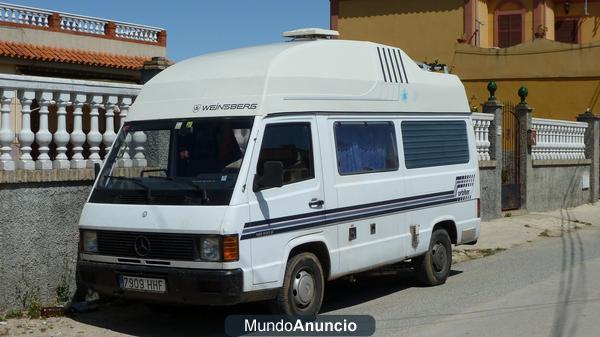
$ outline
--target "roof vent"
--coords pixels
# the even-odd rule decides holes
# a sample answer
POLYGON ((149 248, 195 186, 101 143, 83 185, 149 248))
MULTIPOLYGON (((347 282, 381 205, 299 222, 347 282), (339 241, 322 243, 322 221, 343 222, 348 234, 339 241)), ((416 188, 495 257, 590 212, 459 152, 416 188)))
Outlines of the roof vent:
POLYGON ((298 29, 290 31, 283 32, 283 37, 287 37, 293 40, 300 39, 331 39, 335 37, 339 36, 339 32, 334 30, 330 30, 318 28, 301 28, 303 29, 298 29))

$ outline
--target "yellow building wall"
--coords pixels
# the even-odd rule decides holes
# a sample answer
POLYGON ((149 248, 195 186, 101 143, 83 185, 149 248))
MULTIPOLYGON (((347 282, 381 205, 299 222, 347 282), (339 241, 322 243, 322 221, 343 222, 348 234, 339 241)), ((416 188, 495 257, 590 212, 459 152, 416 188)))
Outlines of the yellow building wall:
MULTIPOLYGON (((546 39, 534 39, 533 14, 533 0, 519 0, 525 7, 524 24, 524 44, 505 49, 492 49, 494 41, 494 14, 502 0, 478 0, 476 4, 476 16, 482 23, 479 40, 481 48, 456 43, 456 39, 464 36, 463 0, 438 1, 428 0, 411 1, 389 0, 340 0, 338 27, 342 39, 368 40, 397 46, 403 49, 416 61, 438 61, 450 65, 451 72, 459 76, 464 83, 471 105, 479 106, 489 95, 486 89, 488 81, 495 80, 499 87, 496 95, 501 101, 518 103, 517 89, 524 84, 530 91, 527 101, 535 108, 534 115, 538 117, 572 120, 588 108, 600 113, 600 68, 598 64, 600 57, 600 2, 589 2, 589 11, 591 15, 582 19, 582 42, 592 44, 582 45, 561 44, 553 41, 555 16, 565 16, 563 4, 548 0, 544 15, 544 24, 547 28, 546 39)), ((572 1, 569 16, 583 16, 583 3, 572 1)), ((500 10, 515 10, 521 7, 513 2, 503 2, 500 10)))
POLYGON ((543 39, 537 39, 514 47, 494 50, 463 45, 457 45, 455 60, 453 71, 464 83, 471 106, 477 106, 489 97, 486 88, 488 81, 495 80, 499 88, 496 95, 501 101, 518 103, 517 89, 522 85, 528 86, 529 92, 528 103, 536 109, 534 115, 538 117, 573 120, 576 116, 589 108, 596 112, 600 112, 600 68, 597 63, 600 58, 600 41, 587 45, 571 45, 543 39))
MULTIPOLYGON (((560 79, 554 78, 552 79, 530 80, 525 79, 515 80, 496 80, 498 87, 496 94, 497 99, 505 103, 519 103, 520 99, 516 91, 522 86, 527 86, 529 93, 526 102, 535 109, 533 113, 534 117, 569 120, 574 121, 577 115, 585 112, 588 107, 596 112, 600 111, 600 101, 598 97, 600 93, 600 78, 589 79, 564 78, 560 79)), ((481 112, 480 104, 489 98, 489 94, 486 88, 488 80, 469 80, 463 81, 471 107, 476 105, 481 112)))
POLYGON ((464 36, 463 17, 463 0, 447 0, 443 1, 435 0, 404 1, 392 0, 355 0, 347 1, 341 0, 339 4, 338 27, 340 38, 354 40, 367 40, 399 47, 409 54, 414 60, 432 62, 438 59, 440 63, 451 64, 454 53, 454 47, 456 40, 464 36))

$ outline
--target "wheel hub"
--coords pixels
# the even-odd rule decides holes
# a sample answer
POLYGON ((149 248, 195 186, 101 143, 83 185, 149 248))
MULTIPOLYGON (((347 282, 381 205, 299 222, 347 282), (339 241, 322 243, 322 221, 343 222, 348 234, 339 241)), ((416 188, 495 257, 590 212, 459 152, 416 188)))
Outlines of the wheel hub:
POLYGON ((437 272, 441 271, 445 268, 447 261, 447 257, 446 250, 443 244, 439 243, 436 243, 433 248, 432 251, 432 258, 434 267, 437 272))
POLYGON ((305 270, 302 270, 297 273, 294 279, 293 286, 292 285, 293 295, 296 303, 302 307, 306 307, 312 302, 315 292, 315 284, 313 276, 305 270))

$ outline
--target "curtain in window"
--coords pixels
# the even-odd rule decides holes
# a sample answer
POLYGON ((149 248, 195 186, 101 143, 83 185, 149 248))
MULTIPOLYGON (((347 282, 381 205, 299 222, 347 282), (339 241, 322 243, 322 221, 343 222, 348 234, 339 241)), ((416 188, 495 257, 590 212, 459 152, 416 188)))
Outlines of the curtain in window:
POLYGON ((345 174, 367 172, 391 170, 397 168, 397 152, 395 146, 395 141, 394 128, 392 124, 384 123, 341 123, 336 126, 335 133, 339 174, 345 174))

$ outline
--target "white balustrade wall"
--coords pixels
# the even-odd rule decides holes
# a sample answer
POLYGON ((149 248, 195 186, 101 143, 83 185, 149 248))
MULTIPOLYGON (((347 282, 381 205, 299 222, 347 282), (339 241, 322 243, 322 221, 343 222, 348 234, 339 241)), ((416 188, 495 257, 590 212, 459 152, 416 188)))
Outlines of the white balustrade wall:
POLYGON ((585 159, 585 134, 588 124, 584 122, 577 122, 537 118, 532 118, 532 129, 536 131, 536 144, 532 146, 532 159, 537 160, 570 160, 585 159))
POLYGON ((476 146, 478 155, 478 159, 481 161, 491 159, 490 152, 489 130, 491 123, 494 119, 494 115, 485 113, 472 113, 472 125, 474 129, 476 146))
POLYGON ((49 17, 52 13, 50 11, 22 6, 7 4, 0 3, 0 21, 21 24, 30 25, 40 27, 49 27, 49 17))
POLYGON ((116 36, 123 38, 151 42, 158 42, 158 34, 160 30, 143 26, 139 26, 130 24, 116 23, 116 36))
MULTIPOLYGON (((163 29, 154 27, 123 22, 111 21, 104 19, 84 16, 66 13, 57 13, 59 17, 57 25, 57 29, 68 32, 69 31, 99 35, 109 35, 107 28, 109 22, 114 23, 115 30, 114 36, 125 39, 155 43, 159 43, 159 35, 163 29)), ((0 22, 6 22, 33 26, 50 29, 51 25, 50 18, 53 13, 47 10, 24 6, 2 3, 0 3, 0 22)))
POLYGON ((104 35, 105 31, 105 27, 108 23, 108 21, 100 19, 83 16, 74 15, 70 14, 61 14, 60 19, 60 28, 63 30, 82 32, 92 34, 104 35))
MULTIPOLYGON (((0 171, 27 170, 72 169, 91 168, 102 160, 111 147, 116 137, 116 132, 122 125, 130 107, 142 86, 138 85, 42 77, 0 74, 0 171), (37 108, 37 132, 32 132, 32 105, 35 101, 37 108), (89 109, 89 131, 84 133, 83 126, 84 108, 89 109), (49 117, 56 121, 56 130, 52 133, 49 127, 49 117), (99 118, 104 118, 105 131, 101 134, 99 118), (37 158, 32 157, 32 147, 37 144, 37 158), (55 155, 50 156, 51 143, 55 144, 55 155), (89 147, 89 156, 84 157, 84 146, 89 147), (67 108, 73 113, 68 121, 67 108), (56 116, 49 116, 50 111, 55 111, 56 116), (101 152, 101 144, 106 148, 101 152), (19 107, 15 112, 13 107, 19 107), (14 119, 11 123, 11 113, 14 119)), ((126 167, 136 166, 141 167, 146 165, 144 150, 146 135, 142 132, 137 132, 127 138, 131 143, 129 153, 118 162, 119 166, 126 167)))

